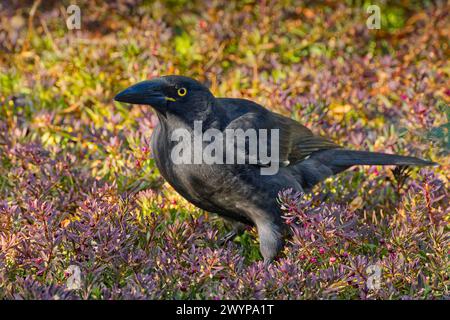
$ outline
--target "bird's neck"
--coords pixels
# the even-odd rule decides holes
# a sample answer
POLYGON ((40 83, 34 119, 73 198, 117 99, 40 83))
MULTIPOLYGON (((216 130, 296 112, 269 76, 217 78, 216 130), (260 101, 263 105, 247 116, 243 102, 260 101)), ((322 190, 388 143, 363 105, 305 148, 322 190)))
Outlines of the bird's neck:
POLYGON ((190 131, 194 129, 195 122, 200 121, 204 129, 209 129, 214 128, 219 130, 223 130, 226 126, 227 120, 227 116, 225 111, 219 103, 215 100, 216 99, 212 100, 199 111, 188 113, 188 112, 181 115, 170 113, 163 115, 157 114, 161 124, 171 131, 171 130, 179 128, 185 128, 190 131))

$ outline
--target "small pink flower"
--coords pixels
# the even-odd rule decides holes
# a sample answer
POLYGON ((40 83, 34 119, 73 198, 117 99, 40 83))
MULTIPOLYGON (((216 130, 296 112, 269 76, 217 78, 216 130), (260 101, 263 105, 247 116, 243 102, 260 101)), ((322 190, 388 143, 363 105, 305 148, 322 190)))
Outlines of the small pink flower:
POLYGON ((334 257, 330 257, 329 260, 330 263, 332 263, 336 262, 336 258, 334 257))
POLYGON ((401 94, 400 97, 403 101, 406 101, 408 98, 406 94, 401 94))
POLYGON ((320 249, 319 247, 319 252, 320 254, 324 254, 325 252, 325 250, 322 246, 320 249))
POLYGON ((315 257, 311 257, 310 260, 311 263, 317 263, 317 259, 315 257))
POLYGON ((200 20, 199 23, 200 28, 202 29, 206 29, 207 27, 207 22, 204 20, 200 20))
POLYGON ((301 260, 306 260, 306 255, 302 254, 300 257, 301 260))

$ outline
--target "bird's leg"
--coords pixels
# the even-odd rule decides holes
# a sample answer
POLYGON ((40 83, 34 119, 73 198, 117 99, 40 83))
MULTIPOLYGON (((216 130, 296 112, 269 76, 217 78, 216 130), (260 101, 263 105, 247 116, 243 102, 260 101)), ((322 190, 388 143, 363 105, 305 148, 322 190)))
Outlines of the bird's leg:
POLYGON ((244 231, 246 226, 242 223, 237 221, 233 221, 228 219, 224 219, 227 221, 232 225, 232 230, 218 240, 219 245, 223 245, 229 241, 233 240, 233 239, 244 231))
POLYGON ((260 242, 260 251, 264 259, 264 265, 267 267, 275 258, 282 249, 284 244, 283 233, 282 227, 275 223, 271 221, 262 221, 256 223, 260 242))

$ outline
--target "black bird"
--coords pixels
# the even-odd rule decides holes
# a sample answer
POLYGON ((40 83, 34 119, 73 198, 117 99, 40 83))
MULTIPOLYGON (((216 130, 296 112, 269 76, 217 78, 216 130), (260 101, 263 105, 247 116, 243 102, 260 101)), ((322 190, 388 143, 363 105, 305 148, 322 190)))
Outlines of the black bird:
POLYGON ((236 222, 236 229, 243 225, 256 225, 260 240, 260 250, 266 264, 270 263, 283 247, 286 230, 277 201, 278 192, 287 188, 307 192, 317 183, 354 165, 415 165, 419 166, 436 165, 436 163, 412 157, 371 152, 346 150, 326 138, 314 134, 306 127, 291 119, 272 112, 254 102, 245 99, 215 98, 208 88, 192 78, 180 76, 166 76, 135 84, 116 95, 115 100, 120 102, 149 105, 155 110, 160 124, 154 129, 152 137, 152 152, 161 174, 177 192, 198 207, 236 222), (252 164, 174 164, 170 154, 178 143, 170 138, 176 129, 183 128, 192 134, 194 129, 194 121, 202 121, 203 131, 213 128, 223 132, 227 129, 279 129, 279 171, 273 175, 261 175, 261 169, 268 164, 258 160, 252 164))

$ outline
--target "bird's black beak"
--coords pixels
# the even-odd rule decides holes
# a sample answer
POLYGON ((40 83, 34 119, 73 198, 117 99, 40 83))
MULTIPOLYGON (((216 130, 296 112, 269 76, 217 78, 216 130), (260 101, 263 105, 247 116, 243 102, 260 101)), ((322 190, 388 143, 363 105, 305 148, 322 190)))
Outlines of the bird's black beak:
POLYGON ((115 101, 134 104, 141 104, 150 105, 156 108, 162 108, 167 105, 167 98, 164 93, 165 82, 158 79, 153 80, 143 81, 131 86, 117 94, 114 99, 115 101))

